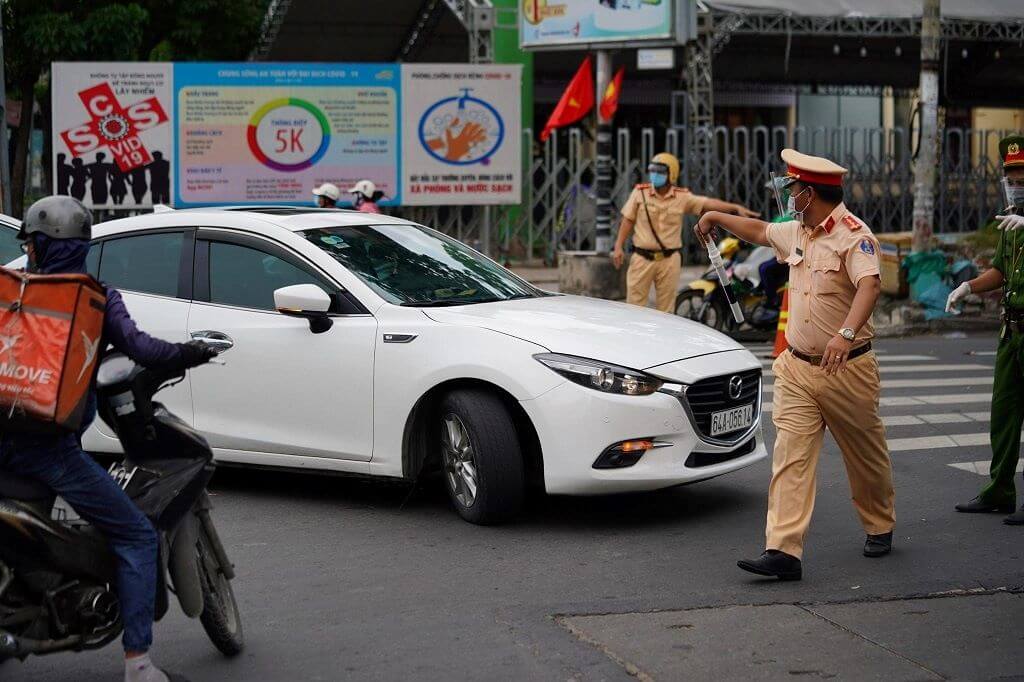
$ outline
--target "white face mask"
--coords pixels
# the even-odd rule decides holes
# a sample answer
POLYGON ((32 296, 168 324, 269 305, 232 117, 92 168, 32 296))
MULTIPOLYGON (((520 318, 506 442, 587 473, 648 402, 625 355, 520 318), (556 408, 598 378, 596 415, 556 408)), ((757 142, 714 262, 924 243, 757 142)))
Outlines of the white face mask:
POLYGON ((808 190, 808 188, 806 188, 796 195, 790 195, 787 202, 787 213, 791 215, 796 220, 803 223, 804 213, 807 207, 806 204, 803 210, 798 210, 796 206, 797 197, 798 197, 808 190))

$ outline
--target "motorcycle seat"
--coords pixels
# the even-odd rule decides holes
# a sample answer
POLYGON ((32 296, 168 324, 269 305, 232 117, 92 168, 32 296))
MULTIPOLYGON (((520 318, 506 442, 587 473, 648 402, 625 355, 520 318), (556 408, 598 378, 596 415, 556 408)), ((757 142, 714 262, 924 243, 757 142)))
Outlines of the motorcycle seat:
POLYGON ((43 502, 54 498, 55 494, 48 486, 34 479, 4 471, 0 471, 0 497, 23 502, 43 502))

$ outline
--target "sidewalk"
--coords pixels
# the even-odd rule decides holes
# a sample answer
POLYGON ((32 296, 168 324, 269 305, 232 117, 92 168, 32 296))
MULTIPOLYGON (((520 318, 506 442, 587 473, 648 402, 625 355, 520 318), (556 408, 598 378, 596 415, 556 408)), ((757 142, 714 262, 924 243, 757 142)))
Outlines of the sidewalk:
POLYGON ((1019 679, 1024 662, 1024 651, 1019 645, 1019 625, 1024 617, 1024 594, 999 590, 981 590, 904 599, 856 601, 833 603, 738 605, 677 611, 558 617, 557 621, 583 642, 591 644, 640 680, 718 679, 725 680, 782 679, 888 680, 1019 679))

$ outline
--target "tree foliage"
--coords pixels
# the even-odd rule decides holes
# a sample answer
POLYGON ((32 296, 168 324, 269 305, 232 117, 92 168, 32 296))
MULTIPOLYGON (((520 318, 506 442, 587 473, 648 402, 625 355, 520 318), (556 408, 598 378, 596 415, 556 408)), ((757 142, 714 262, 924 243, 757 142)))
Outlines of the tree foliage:
MULTIPOLYGON (((23 101, 23 110, 30 112, 37 92, 44 116, 45 133, 49 148, 49 66, 54 61, 140 61, 244 60, 255 45, 268 0, 139 0, 132 2, 104 0, 0 0, 3 22, 4 56, 8 94, 23 101)), ((12 174, 13 211, 20 213, 27 169, 29 126, 22 125, 17 132, 12 174)))

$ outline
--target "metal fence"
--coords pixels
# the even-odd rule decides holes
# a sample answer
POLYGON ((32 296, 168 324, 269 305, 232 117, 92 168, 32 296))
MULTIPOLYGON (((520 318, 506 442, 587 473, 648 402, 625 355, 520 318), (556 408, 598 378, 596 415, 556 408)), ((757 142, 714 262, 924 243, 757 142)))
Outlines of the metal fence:
MULTIPOLYGON (((769 216, 775 212, 774 201, 766 185, 771 170, 781 171, 779 152, 786 147, 831 158, 851 170, 845 185, 848 207, 878 233, 911 230, 913 203, 913 160, 918 139, 903 128, 857 128, 716 127, 710 130, 713 148, 709 169, 694 168, 684 153, 693 130, 682 128, 657 131, 618 129, 615 142, 613 203, 621 207, 634 183, 640 182, 648 159, 660 151, 670 151, 681 159, 680 183, 696 192, 740 203, 769 216), (696 178, 707 177, 706 186, 698 186, 696 178)), ((523 148, 532 152, 524 170, 522 205, 513 207, 425 207, 401 209, 403 215, 443 231, 507 261, 553 263, 559 250, 585 250, 593 247, 595 216, 593 142, 581 128, 557 131, 543 144, 534 143, 532 130, 523 131, 523 148)), ((1000 138, 1014 131, 947 129, 941 131, 935 207, 935 233, 974 231, 987 223, 1002 205, 1000 189, 1001 167, 991 153, 1000 138)))

